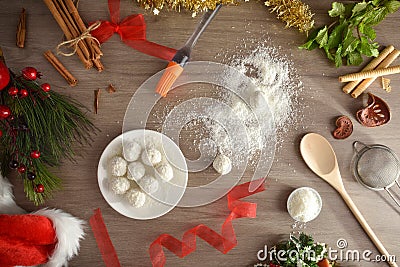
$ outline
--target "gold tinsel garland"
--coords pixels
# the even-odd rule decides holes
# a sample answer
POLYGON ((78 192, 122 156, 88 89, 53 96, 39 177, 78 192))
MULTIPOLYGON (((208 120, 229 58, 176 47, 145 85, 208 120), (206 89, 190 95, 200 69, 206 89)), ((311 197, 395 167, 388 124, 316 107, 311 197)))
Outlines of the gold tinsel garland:
POLYGON ((286 28, 293 27, 298 28, 300 32, 308 33, 312 29, 314 25, 314 20, 312 20, 313 15, 310 10, 309 6, 303 3, 299 0, 267 0, 265 3, 266 6, 270 7, 271 12, 275 12, 278 18, 286 23, 286 28))
MULTIPOLYGON (((311 12, 310 7, 299 0, 267 0, 264 4, 270 8, 271 12, 277 12, 277 17, 286 23, 286 28, 290 27, 294 27, 298 28, 300 32, 308 33, 309 30, 313 28, 314 22, 312 19, 313 14, 311 12)), ((237 5, 241 0, 136 0, 140 5, 146 9, 151 9, 156 16, 164 8, 180 12, 183 9, 192 11, 192 16, 196 16, 197 13, 203 12, 209 10, 214 10, 219 3, 224 5, 231 4, 237 5)), ((246 2, 250 0, 245 0, 246 2)))

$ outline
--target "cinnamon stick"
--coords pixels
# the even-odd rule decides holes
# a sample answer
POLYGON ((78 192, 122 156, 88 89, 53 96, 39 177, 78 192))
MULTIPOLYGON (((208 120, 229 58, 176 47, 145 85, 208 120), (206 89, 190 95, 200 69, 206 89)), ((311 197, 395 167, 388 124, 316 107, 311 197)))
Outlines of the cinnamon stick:
MULTIPOLYGON (((68 40, 70 40, 74 38, 68 27, 61 14, 60 15, 61 10, 58 9, 52 0, 43 0, 52 14, 54 18, 59 25, 64 34, 68 40)), ((83 63, 85 67, 87 69, 92 67, 93 65, 92 61, 85 57, 85 56, 80 48, 80 46, 78 46, 78 48, 76 52, 78 56, 83 63)))
POLYGON ((98 114, 99 103, 100 89, 96 89, 95 91, 94 89, 94 110, 95 114, 98 114))
POLYGON ((71 86, 76 86, 78 81, 67 69, 56 57, 49 49, 48 51, 44 52, 44 56, 49 62, 62 76, 68 83, 71 86))
POLYGON ((24 48, 25 44, 26 34, 26 13, 24 8, 23 8, 19 18, 19 22, 17 28, 16 39, 16 43, 17 47, 22 48, 24 48))
MULTIPOLYGON (((68 40, 70 40, 79 37, 81 34, 78 28, 68 11, 62 0, 53 0, 53 2, 59 11, 69 30, 72 36, 72 38, 68 40)), ((77 42, 79 48, 80 48, 84 55, 86 59, 90 61, 91 57, 90 58, 90 53, 84 42, 77 42)))
MULTIPOLYGON (((75 5, 72 0, 65 0, 65 3, 67 7, 69 12, 75 20, 80 31, 83 32, 87 31, 87 28, 82 19, 79 15, 78 11, 75 5)), ((98 43, 92 39, 85 39, 85 42, 87 42, 88 46, 92 51, 92 59, 100 59, 100 58, 103 54, 101 51, 98 43)))

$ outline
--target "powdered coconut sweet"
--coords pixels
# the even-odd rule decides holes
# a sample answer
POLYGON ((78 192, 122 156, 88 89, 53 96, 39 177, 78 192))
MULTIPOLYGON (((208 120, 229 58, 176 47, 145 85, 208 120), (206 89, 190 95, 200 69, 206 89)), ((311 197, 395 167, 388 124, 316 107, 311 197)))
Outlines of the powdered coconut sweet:
POLYGON ((123 150, 123 155, 125 159, 126 160, 130 162, 135 161, 139 158, 142 150, 142 148, 140 144, 134 141, 129 143, 128 143, 125 145, 124 143, 123 150))
POLYGON ((121 195, 125 193, 130 187, 130 183, 128 179, 124 177, 118 177, 114 178, 110 181, 111 187, 114 193, 118 195, 121 195))
POLYGON ((141 157, 142 161, 145 165, 152 166, 154 166, 159 163, 160 163, 162 159, 162 155, 160 151, 153 147, 149 147, 143 150, 141 157))
POLYGON ((145 173, 145 169, 144 165, 140 162, 138 161, 133 162, 129 163, 128 168, 127 174, 127 178, 130 180, 138 181, 139 180, 143 177, 145 173))
POLYGON ((165 162, 161 163, 156 167, 156 176, 168 182, 169 181, 173 178, 174 175, 172 166, 168 163, 165 162))
POLYGON ((215 170, 219 173, 223 175, 227 174, 231 171, 232 167, 232 163, 229 157, 226 156, 222 154, 218 154, 214 160, 213 162, 213 166, 215 170))
POLYGON ((111 174, 118 177, 120 176, 124 176, 126 173, 127 167, 127 163, 125 159, 119 156, 116 156, 111 159, 110 164, 111 174))
POLYGON ((143 178, 138 181, 139 186, 140 186, 143 191, 149 194, 152 194, 156 192, 159 188, 159 182, 157 179, 150 175, 145 175, 143 178))
POLYGON ((143 207, 146 201, 146 194, 139 190, 141 189, 137 188, 132 188, 126 193, 126 197, 129 203, 133 206, 137 208, 143 207))

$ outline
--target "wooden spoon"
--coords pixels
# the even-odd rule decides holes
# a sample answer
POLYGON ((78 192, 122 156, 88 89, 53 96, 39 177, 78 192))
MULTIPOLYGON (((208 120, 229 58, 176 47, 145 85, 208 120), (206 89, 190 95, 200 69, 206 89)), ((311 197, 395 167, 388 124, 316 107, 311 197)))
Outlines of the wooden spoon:
POLYGON ((346 191, 344 187, 340 173, 336 156, 332 147, 328 141, 321 135, 314 133, 308 133, 302 139, 300 145, 300 151, 303 158, 307 165, 313 172, 332 186, 341 196, 356 218, 364 230, 382 255, 386 256, 387 262, 391 267, 399 267, 395 262, 388 260, 393 260, 393 256, 390 255, 371 228, 346 191))

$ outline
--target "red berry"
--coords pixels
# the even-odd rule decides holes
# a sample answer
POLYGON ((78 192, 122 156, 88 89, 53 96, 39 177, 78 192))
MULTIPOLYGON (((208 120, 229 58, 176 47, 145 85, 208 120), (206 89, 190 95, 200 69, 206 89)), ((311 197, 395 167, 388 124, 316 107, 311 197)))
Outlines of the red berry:
POLYGON ((35 150, 30 153, 30 157, 34 159, 38 159, 39 158, 41 154, 40 151, 36 150, 35 150))
POLYGON ((7 67, 4 63, 4 62, 0 60, 0 90, 3 90, 8 84, 10 80, 10 76, 9 71, 7 67))
POLYGON ((39 77, 40 79, 40 75, 36 69, 32 67, 25 67, 22 71, 22 75, 26 80, 30 80, 31 81, 35 80, 39 77))
POLYGON ((4 105, 0 105, 0 119, 6 119, 11 115, 11 111, 9 107, 4 105))
POLYGON ((28 96, 29 94, 28 90, 24 89, 21 89, 19 92, 19 96, 20 98, 24 98, 28 96))
POLYGON ((45 83, 41 85, 42 90, 45 92, 49 92, 51 88, 50 84, 46 83, 45 83))
POLYGON ((8 90, 8 94, 11 96, 15 96, 17 95, 19 91, 18 88, 14 87, 10 87, 8 90))
POLYGON ((0 129, 0 138, 3 134, 3 133, 0 129))
POLYGON ((22 164, 18 167, 17 171, 18 169, 18 172, 22 174, 22 173, 26 172, 26 166, 22 164))
POLYGON ((34 191, 37 193, 43 193, 44 191, 44 186, 42 184, 39 184, 35 185, 34 191))

